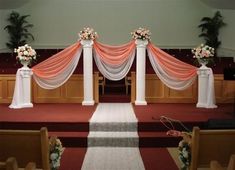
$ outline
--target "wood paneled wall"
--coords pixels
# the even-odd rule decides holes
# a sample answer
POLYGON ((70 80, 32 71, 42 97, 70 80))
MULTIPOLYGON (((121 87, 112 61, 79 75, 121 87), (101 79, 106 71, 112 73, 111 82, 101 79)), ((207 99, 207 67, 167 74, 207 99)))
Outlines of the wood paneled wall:
MULTIPOLYGON (((60 87, 53 90, 47 90, 43 89, 36 84, 35 81, 32 81, 32 102, 35 103, 81 103, 83 100, 83 76, 80 74, 73 74, 70 78, 65 84, 60 87)), ((154 74, 146 74, 146 101, 149 103, 197 103, 197 90, 198 84, 196 80, 192 86, 187 89, 182 91, 178 91, 170 89, 161 82, 158 77, 154 74)), ((224 80, 222 74, 215 74, 215 87, 216 103, 234 103, 235 97, 235 81, 228 81, 224 80)), ((15 79, 15 75, 11 74, 7 75, 3 74, 5 75, 0 75, 0 103, 11 103, 12 98, 14 90, 15 79)), ((136 85, 135 72, 131 72, 131 102, 135 102, 136 85)), ((99 103, 98 73, 94 73, 94 98, 96 103, 99 103)))

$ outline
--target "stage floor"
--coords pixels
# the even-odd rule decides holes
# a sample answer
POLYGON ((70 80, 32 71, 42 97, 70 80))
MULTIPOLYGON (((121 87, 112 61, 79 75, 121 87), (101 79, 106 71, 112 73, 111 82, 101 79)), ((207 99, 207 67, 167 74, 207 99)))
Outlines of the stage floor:
MULTIPOLYGON (((83 106, 80 104, 34 104, 34 108, 12 109, 8 108, 8 104, 0 104, 0 122, 88 122, 96 108, 97 105, 91 106, 83 106)), ((137 106, 133 105, 134 110, 137 118, 139 122, 154 122, 162 116, 166 116, 174 119, 178 119, 181 121, 206 121, 209 119, 229 119, 234 117, 235 108, 234 104, 218 104, 218 108, 212 109, 196 108, 195 104, 149 104, 145 106, 137 106)))

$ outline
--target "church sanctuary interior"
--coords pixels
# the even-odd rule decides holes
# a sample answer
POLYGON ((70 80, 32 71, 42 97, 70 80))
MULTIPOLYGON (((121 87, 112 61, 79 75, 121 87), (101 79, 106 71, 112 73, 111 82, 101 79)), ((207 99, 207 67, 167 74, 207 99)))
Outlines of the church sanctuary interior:
POLYGON ((235 170, 235 0, 229 0, 0 0, 0 170, 138 170, 235 170))

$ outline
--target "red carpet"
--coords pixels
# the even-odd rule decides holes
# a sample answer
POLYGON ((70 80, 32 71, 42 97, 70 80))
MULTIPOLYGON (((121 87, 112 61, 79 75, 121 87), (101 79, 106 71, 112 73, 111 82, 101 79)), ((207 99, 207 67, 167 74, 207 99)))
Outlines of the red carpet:
POLYGON ((95 110, 96 106, 85 106, 85 107, 80 104, 34 104, 34 108, 14 109, 10 109, 7 104, 0 104, 0 119, 1 121, 26 122, 88 122, 92 115, 95 110))
MULTIPOLYGON (((96 106, 83 106, 80 104, 35 104, 33 108, 21 109, 9 109, 7 104, 0 104, 0 129, 39 129, 43 126, 47 127, 50 135, 57 135, 61 140, 63 144, 66 148, 62 157, 60 170, 80 170, 86 150, 87 142, 87 137, 89 129, 89 120, 95 110, 96 106)), ((168 147, 177 146, 180 139, 170 137, 165 135, 166 128, 159 120, 160 116, 165 116, 182 121, 187 127, 198 126, 204 128, 209 118, 210 119, 230 119, 234 118, 234 104, 221 104, 215 109, 199 109, 195 107, 195 104, 149 104, 146 106, 137 106, 133 105, 134 110, 139 121, 138 126, 139 134, 140 138, 139 142, 141 154, 143 158, 144 163, 147 170, 175 170, 177 167, 166 149, 160 147, 168 147)))
MULTIPOLYGON (((166 148, 140 148, 141 155, 144 162, 144 163, 146 170, 176 170, 178 169, 176 165, 168 152, 166 148)), ((61 162, 61 166, 59 170, 77 170, 81 169, 82 164, 84 156, 85 156, 86 150, 85 148, 66 148, 62 156, 61 162)))

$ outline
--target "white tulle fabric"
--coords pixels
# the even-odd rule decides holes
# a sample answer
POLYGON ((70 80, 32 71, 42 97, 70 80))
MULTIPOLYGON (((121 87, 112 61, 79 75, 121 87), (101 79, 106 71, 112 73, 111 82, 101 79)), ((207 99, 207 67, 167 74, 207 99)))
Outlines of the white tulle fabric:
POLYGON ((147 48, 149 59, 154 70, 157 75, 162 82, 167 86, 172 89, 179 90, 183 90, 187 88, 192 85, 196 77, 196 76, 193 77, 187 80, 180 80, 176 78, 171 76, 163 69, 162 68, 158 61, 156 57, 153 57, 154 54, 147 48))
MULTIPOLYGON (((9 108, 16 109, 25 107, 25 105, 23 97, 23 78, 21 74, 22 73, 20 73, 23 68, 21 68, 17 70, 15 84, 14 92, 12 102, 9 107, 9 108)), ((32 71, 30 69, 30 71, 32 75, 32 71)))
POLYGON ((134 48, 132 52, 131 52, 129 57, 122 63, 118 65, 112 65, 107 63, 103 60, 102 59, 96 51, 95 49, 94 51, 94 59, 99 70, 105 78, 106 78, 113 81, 117 81, 123 79, 128 73, 131 67, 134 60, 135 54, 135 50, 134 48))
POLYGON ((53 77, 49 78, 44 78, 40 77, 35 74, 33 74, 33 77, 39 86, 45 89, 54 89, 64 84, 71 76, 76 68, 80 58, 82 50, 82 47, 80 47, 73 58, 70 62, 70 63, 67 68, 63 70, 64 71, 60 73, 53 77))
POLYGON ((213 72, 211 68, 209 68, 209 76, 207 90, 207 97, 206 108, 217 108, 217 105, 214 104, 216 103, 215 98, 214 83, 214 77, 213 72))

